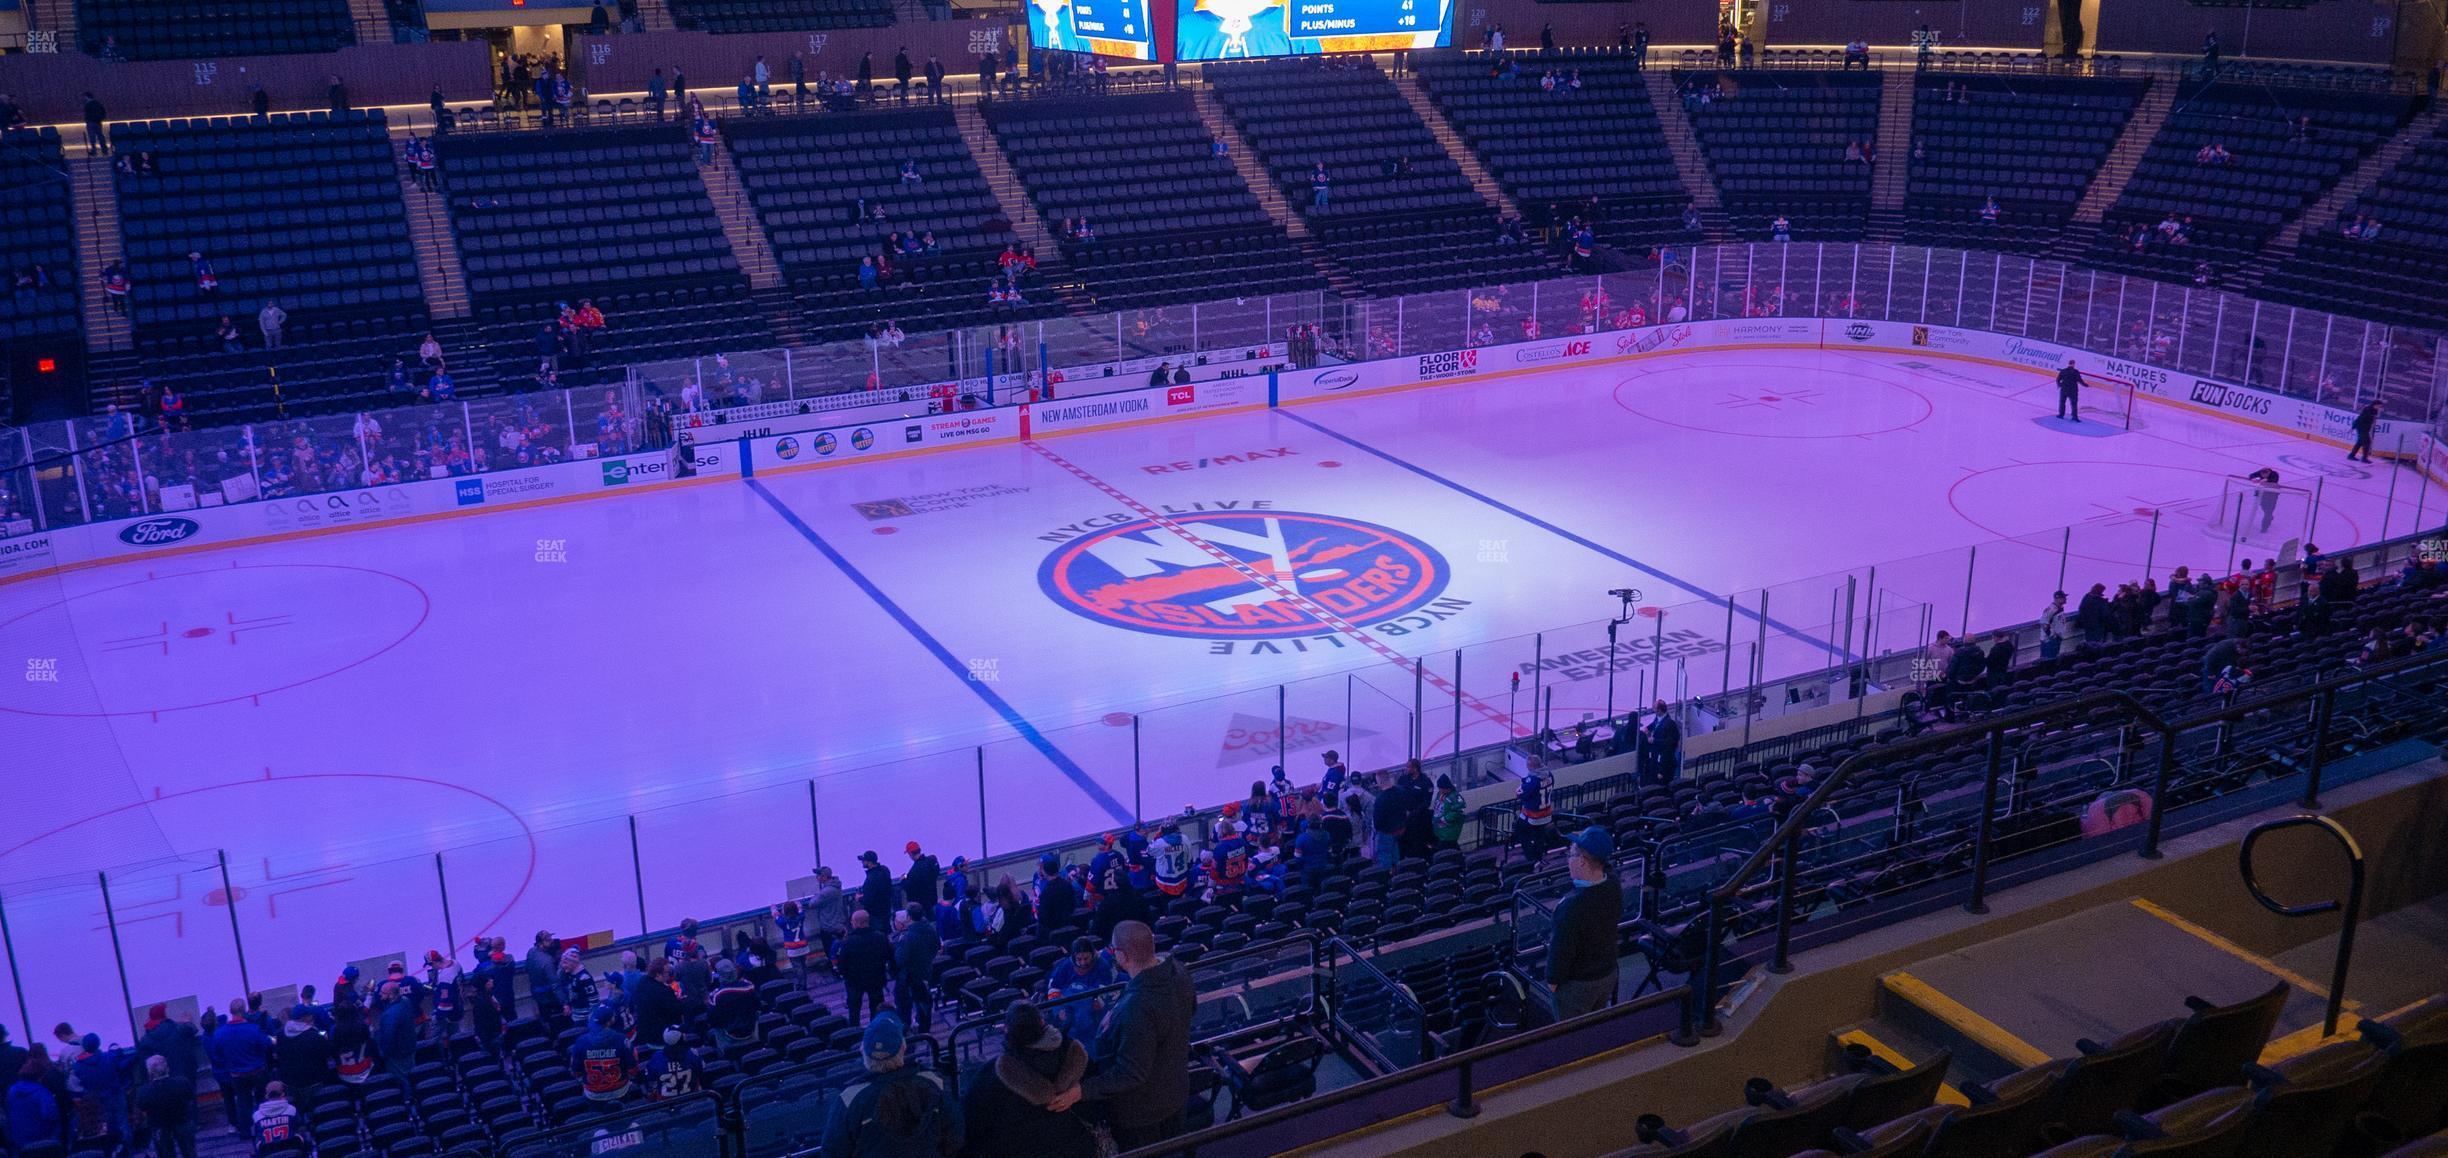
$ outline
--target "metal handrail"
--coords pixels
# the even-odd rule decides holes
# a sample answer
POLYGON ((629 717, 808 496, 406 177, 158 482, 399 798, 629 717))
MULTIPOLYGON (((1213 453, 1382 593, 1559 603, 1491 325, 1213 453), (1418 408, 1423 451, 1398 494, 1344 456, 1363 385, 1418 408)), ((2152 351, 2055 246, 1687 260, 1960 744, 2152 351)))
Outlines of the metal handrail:
MULTIPOLYGON (((1714 1002, 1728 905, 1744 892, 1774 856, 1784 862, 1777 885, 1774 950, 1768 968, 1777 973, 1789 972, 1791 931, 1801 838, 1811 814, 1864 767, 1955 745, 1984 734, 1989 740, 1983 788, 1983 809, 1975 835, 1972 891, 1966 909, 1984 911, 2003 738, 2008 732, 2052 719, 2077 718, 2092 708, 2117 708, 2158 735, 2158 760, 2150 794, 2154 803, 2137 856, 2159 859, 2169 785, 2175 769, 2178 744, 2182 735, 2302 703, 2314 703, 2310 754, 2305 766, 2307 807, 2316 807, 2335 698, 2341 690, 2384 682, 2396 676, 2448 666, 2448 653, 2435 652, 2405 657, 2331 677, 2277 695, 2236 701, 2169 722, 2126 691, 2101 691, 2024 710, 1961 729, 1932 733, 1865 751, 1842 762, 1728 878, 1710 891, 1705 902, 1709 939, 1700 974, 1700 1020, 1697 1037, 1721 1033, 1714 1002)), ((1677 1044, 1694 1044, 1694 1035, 1677 1035, 1677 1044)), ((2146 742, 2127 741, 2138 751, 2146 742)))
POLYGON ((1975 860, 1983 864, 2001 759, 2000 738, 2004 733, 2085 708, 2118 707, 2162 736, 2160 782, 2162 789, 2173 762, 2175 734, 2162 719, 2135 696, 2109 689, 1987 720, 1968 729, 1930 733, 1866 750, 1846 759, 1818 783, 1809 797, 1792 809, 1777 830, 1724 881, 1710 891, 1707 902, 1707 945, 1701 970, 1699 1036, 1714 1036, 1721 1031, 1714 999, 1728 904, 1760 873, 1774 854, 1784 853, 1776 906, 1775 949, 1769 967, 1776 974, 1790 971, 1790 939, 1794 888, 1802 834, 1811 818, 1836 790, 1847 785, 1864 767, 1959 744, 1969 733, 1990 735, 1985 795, 1991 808, 1985 813, 1975 860))
POLYGON ((1690 999, 1693 989, 1684 985, 1452 1053, 1410 1068, 1331 1091, 1323 1091, 1287 1105, 1204 1129, 1128 1153, 1129 1158, 1193 1157, 1251 1133, 1377 1095, 1404 1084, 1449 1073, 1455 1074, 1456 1093, 1446 1110, 1455 1117, 1470 1118, 1478 1113, 1471 1071, 1479 1064, 1564 1037, 1609 1025, 1690 999))
MULTIPOLYGON (((1308 950, 1307 967, 1313 975, 1318 972, 1326 939, 1313 929, 1302 928, 1275 939, 1184 963, 1195 981, 1199 970, 1240 960, 1276 956, 1305 945, 1308 950)), ((946 1034, 939 1067, 958 1092, 964 1039, 984 1039, 1002 1030, 1006 1014, 983 1013, 955 1024, 946 1034)), ((1067 1011, 1083 1002, 1094 1002, 1118 996, 1127 988, 1127 980, 1038 1005, 1051 1021, 1057 1017, 1056 1011, 1067 1011)), ((1250 982, 1236 982, 1211 993, 1197 993, 1200 998, 1249 989, 1250 982)), ((1316 992, 1312 984, 1312 1001, 1316 992)))
POLYGON ((2257 824, 2245 835, 2239 850, 2239 870, 2252 897, 2268 911, 2286 917, 2312 916, 2343 909, 2344 915, 2330 983, 2323 1036, 2334 1036, 2338 1030, 2356 928, 2360 918, 2366 878, 2365 859, 2354 837, 2334 818, 2301 814, 2257 824), (2253 852, 2258 842, 2269 833, 2297 827, 2314 827, 2328 833, 2345 853, 2350 876, 2344 901, 2333 899, 2299 905, 2285 905, 2266 892, 2254 871, 2253 852))

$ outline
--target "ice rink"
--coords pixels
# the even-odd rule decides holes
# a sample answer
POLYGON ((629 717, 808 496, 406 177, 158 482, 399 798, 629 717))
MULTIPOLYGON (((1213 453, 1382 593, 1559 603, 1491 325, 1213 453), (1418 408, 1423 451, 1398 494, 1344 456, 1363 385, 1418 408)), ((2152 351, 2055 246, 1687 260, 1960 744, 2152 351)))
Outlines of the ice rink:
POLYGON ((2412 472, 2346 462, 2341 449, 2146 401, 2137 422, 2061 423, 2045 375, 1907 353, 1706 352, 784 473, 174 556, 0 586, 0 650, 30 678, 0 685, 0 743, 17 772, 0 825, 0 895, 33 1023, 123 1026, 104 887, 137 1005, 189 995, 225 1002, 245 979, 259 989, 329 978, 343 961, 455 947, 478 935, 628 933, 780 900, 780 882, 876 848, 896 869, 911 838, 944 856, 1016 849, 1238 797, 1280 757, 1307 781, 1330 746, 1367 768, 1399 761, 1415 727, 1431 751, 1528 728, 1534 694, 1552 689, 1559 722, 1604 709, 1603 632, 1618 587, 1642 592, 1616 701, 1739 684, 1756 660, 1771 676, 1922 643, 1927 630, 2031 621, 2060 581, 2071 591, 2265 555, 2310 513, 2289 504, 2271 531, 2220 525, 2213 509, 2231 477, 2265 466, 2320 496, 2312 539, 2330 550, 2411 530, 2448 506, 2412 472))

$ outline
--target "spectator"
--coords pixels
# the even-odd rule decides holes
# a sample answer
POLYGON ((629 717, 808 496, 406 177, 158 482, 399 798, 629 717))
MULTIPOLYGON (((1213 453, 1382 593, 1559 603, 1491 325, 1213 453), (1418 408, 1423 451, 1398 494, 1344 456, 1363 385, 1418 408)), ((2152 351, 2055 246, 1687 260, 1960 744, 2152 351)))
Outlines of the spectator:
POLYGON ((258 312, 258 325, 264 341, 264 348, 268 351, 281 349, 283 344, 283 331, 288 315, 276 302, 268 300, 258 312))
POLYGON ((1079 905, 1079 893, 1061 871, 1059 859, 1051 852, 1041 857, 1035 882, 1038 925, 1041 934, 1051 934, 1072 924, 1079 905))
POLYGON ((665 109, 668 90, 663 70, 659 67, 653 70, 646 87, 646 102, 652 113, 654 120, 658 122, 662 120, 665 109))
POLYGON ((254 1145, 259 1151, 284 1146, 301 1138, 304 1124, 298 1121, 300 1109, 288 1099, 286 1088, 282 1082, 275 1080, 266 1085, 264 1100, 256 1109, 252 1117, 254 1145))
MULTIPOLYGON (((884 1012, 884 995, 891 968, 892 947, 883 933, 874 927, 871 912, 863 909, 849 915, 849 934, 842 941, 836 964, 844 984, 847 1015, 854 1024, 860 1020, 863 1008, 870 1018, 884 1012)), ((879 908, 873 912, 889 911, 879 908)))
POLYGON ((905 104, 909 98, 914 68, 905 45, 897 49, 894 64, 894 72, 896 79, 896 99, 905 104))
POLYGON ((1555 992, 1556 1017, 1565 1020, 1612 1004, 1619 982, 1618 951, 1623 908, 1622 888, 1613 868, 1614 840, 1610 830, 1593 825, 1572 837, 1568 866, 1573 889, 1556 908, 1548 952, 1546 979, 1555 992))
POLYGON ((331 1040, 316 1024, 313 1009, 306 1003, 292 1005, 276 1050, 276 1070, 290 1100, 301 1109, 311 1113, 318 1099, 320 1087, 332 1076, 333 1052, 331 1040))
POLYGON ((1639 764, 1643 781, 1660 785, 1671 785, 1679 774, 1681 754, 1681 725, 1664 700, 1654 702, 1652 719, 1641 728, 1639 764))
POLYGON ((1780 214, 1771 222, 1771 240, 1777 242, 1788 242, 1792 241, 1790 221, 1785 215, 1780 214))
POLYGON ((1093 938, 1082 936, 1073 939, 1069 946, 1070 953, 1056 963, 1048 978, 1047 1001, 1061 1004, 1052 1007, 1050 1016, 1075 1036, 1094 1034, 1103 1005, 1084 996, 1115 983, 1116 977, 1111 956, 1098 950, 1093 938))
POLYGON ((107 118, 105 106, 91 91, 83 92, 84 143, 87 156, 108 155, 111 151, 109 141, 103 125, 107 118))
POLYGON ((942 942, 928 907, 914 901, 896 915, 893 942, 894 1004, 906 1024, 923 1033, 930 1029, 935 1000, 933 984, 942 942))
POLYGON ((688 1013, 675 987, 671 958, 661 956, 649 964, 635 989, 628 995, 635 1024, 633 1038, 651 1041, 659 1040, 664 1028, 682 1023, 688 1013))
POLYGON ((819 867, 816 873, 817 881, 816 892, 810 899, 806 911, 809 923, 830 969, 837 957, 842 940, 848 931, 848 904, 840 880, 829 867, 819 867))
POLYGON ((662 1045, 637 1070, 648 1101, 659 1101, 680 1097, 703 1088, 704 1064, 697 1053, 687 1045, 686 1035, 678 1026, 665 1028, 661 1038, 662 1045))
POLYGON ((918 842, 910 841, 905 846, 905 854, 911 858, 911 865, 904 878, 902 894, 905 900, 922 904, 931 908, 940 895, 941 870, 937 857, 923 852, 918 842))
POLYGON ((219 285, 218 279, 208 258, 201 251, 190 251, 187 256, 191 264, 191 273, 199 294, 208 298, 217 297, 219 285))
POLYGON ((822 1158, 867 1158, 871 1156, 949 1156, 959 1153, 964 1137, 960 1106, 950 1098, 942 1078, 930 1070, 904 1064, 905 1031, 897 1016, 885 1012, 868 1025, 860 1048, 867 1076, 844 1089, 827 1121, 821 1149, 822 1158))
MULTIPOLYGON (((874 915, 879 921, 893 910, 894 886, 889 872, 882 867, 877 853, 869 849, 858 856, 864 872, 858 899, 860 908, 874 915)), ((906 850, 914 853, 915 847, 906 850)))
POLYGON ((81 1149, 85 1143, 106 1139, 110 1148, 130 1138, 125 1079, 128 1052, 114 1047, 106 1051, 98 1034, 88 1033, 81 1038, 68 1066, 71 1089, 76 1096, 76 1136, 81 1149))
POLYGON ((630 1095, 633 1059, 628 1040, 613 1027, 610 1009, 599 1007, 588 1028, 572 1045, 570 1053, 572 1067, 577 1071, 585 1098, 598 1102, 619 1102, 630 1095))
POLYGON ((374 1044, 385 1071, 405 1085, 415 1064, 419 1030, 422 1019, 423 992, 392 982, 385 982, 382 993, 383 1004, 374 1033, 374 1044))
POLYGON ((106 298, 113 312, 123 317, 129 316, 129 304, 130 282, 124 261, 114 260, 106 265, 103 271, 103 282, 106 298))
POLYGON ((1846 72, 1858 68, 1868 72, 1869 66, 1869 49, 1865 41, 1857 36, 1845 45, 1843 67, 1846 72))
POLYGON ((1177 960, 1156 955, 1153 930, 1143 922, 1129 921, 1115 927, 1113 945, 1117 968, 1130 978, 1124 993, 1103 1024, 1093 1050, 1094 1073, 1079 1086, 1057 1095, 1045 1108, 1060 1114, 1083 1100, 1102 1104, 1119 1149, 1126 1151, 1158 1143, 1180 1132, 1189 1092, 1189 1036, 1197 998, 1189 973, 1177 960))
POLYGON ((1465 798, 1449 775, 1440 774, 1435 783, 1435 792, 1430 805, 1433 818, 1433 832, 1436 848, 1440 850, 1459 848, 1467 814, 1465 798))
POLYGON ((222 354, 241 354, 245 349, 242 337, 230 315, 223 314, 219 317, 215 329, 215 336, 222 354))
POLYGON ((192 1079, 176 1075, 168 1058, 156 1055, 145 1060, 147 1081, 137 1090, 134 1101, 152 1132, 156 1158, 196 1158, 195 1087, 192 1079))
POLYGON ((978 1076, 963 1096, 963 1113, 969 1140, 960 1153, 967 1158, 990 1158, 1006 1154, 1029 1155, 1033 1158, 1092 1158, 1098 1152, 1094 1135, 1073 1113, 1049 1109, 1051 1102, 1079 1085, 1088 1066, 1086 1050, 1065 1029, 1046 1018, 1032 1002, 1019 1001, 1009 1008, 1001 1051, 989 1073, 978 1076))
POLYGON ((273 1042, 247 1015, 247 1002, 242 998, 229 1002, 230 1018, 211 1033, 206 1049, 234 1130, 243 1134, 250 1128, 254 1106, 266 1077, 273 1042))
POLYGON ((736 965, 725 960, 717 969, 717 986, 710 997, 708 1023, 723 1046, 747 1046, 756 1040, 756 1020, 759 1012, 756 988, 741 977, 736 965))

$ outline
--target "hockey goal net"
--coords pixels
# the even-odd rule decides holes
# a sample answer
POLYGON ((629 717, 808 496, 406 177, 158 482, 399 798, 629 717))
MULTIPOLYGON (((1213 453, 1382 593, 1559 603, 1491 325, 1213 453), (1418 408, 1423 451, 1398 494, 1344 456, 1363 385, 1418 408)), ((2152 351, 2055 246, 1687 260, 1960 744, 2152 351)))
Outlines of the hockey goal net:
POLYGON ((2242 476, 2230 476, 2224 481, 2217 505, 2208 511, 2207 530, 2213 537, 2230 543, 2238 555, 2275 556, 2284 564, 2300 556, 2302 543, 2309 538, 2314 514, 2314 493, 2306 488, 2242 476))

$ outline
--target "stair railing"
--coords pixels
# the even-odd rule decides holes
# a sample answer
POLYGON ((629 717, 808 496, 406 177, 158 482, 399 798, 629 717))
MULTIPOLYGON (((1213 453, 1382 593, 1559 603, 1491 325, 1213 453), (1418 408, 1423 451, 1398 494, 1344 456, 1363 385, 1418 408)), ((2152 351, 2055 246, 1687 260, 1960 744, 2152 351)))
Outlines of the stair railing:
POLYGON ((2324 1023, 2324 1036, 2334 1036, 2338 1031, 2356 929, 2360 918, 2366 880, 2365 859, 2353 837, 2339 822, 2327 816, 2300 814, 2256 824, 2244 837, 2239 848, 2239 869, 2254 900, 2270 912, 2287 917, 2306 917, 2344 910, 2331 977, 2324 1023), (2288 906, 2270 895, 2254 871, 2254 851, 2258 841, 2272 832, 2308 826, 2328 833, 2345 855, 2348 873, 2346 897, 2288 906))

